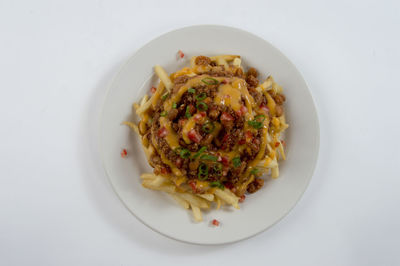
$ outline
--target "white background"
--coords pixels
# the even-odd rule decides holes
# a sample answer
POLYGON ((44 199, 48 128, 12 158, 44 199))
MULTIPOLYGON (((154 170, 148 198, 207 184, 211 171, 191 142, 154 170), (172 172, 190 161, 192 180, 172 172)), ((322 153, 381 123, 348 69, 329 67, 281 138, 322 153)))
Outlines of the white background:
POLYGON ((400 6, 398 1, 227 1, 56 1, 0 1, 0 170, 0 265, 174 265, 182 263, 189 265, 395 265, 400 263, 400 173, 399 144, 400 6), (199 246, 180 243, 157 234, 142 224, 128 212, 111 189, 99 161, 96 142, 97 120, 107 86, 122 63, 145 43, 161 34, 174 29, 195 24, 220 24, 238 27, 256 34, 270 42, 287 55, 303 74, 316 101, 321 125, 321 145, 319 161, 311 184, 299 203, 286 218, 269 230, 251 239, 231 245, 217 246, 199 246))

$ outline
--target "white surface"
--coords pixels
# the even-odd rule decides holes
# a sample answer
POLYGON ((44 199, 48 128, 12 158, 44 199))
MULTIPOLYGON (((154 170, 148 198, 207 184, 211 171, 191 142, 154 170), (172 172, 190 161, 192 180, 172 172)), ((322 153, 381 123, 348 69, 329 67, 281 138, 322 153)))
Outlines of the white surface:
POLYGON ((127 1, 9 1, 0 1, 0 68, 1 78, 0 119, 1 174, 0 199, 0 260, 2 265, 152 265, 186 263, 192 265, 218 265, 229 262, 233 265, 384 265, 399 264, 400 185, 399 170, 399 86, 400 38, 398 32, 400 21, 398 1, 331 1, 329 5, 321 1, 279 1, 263 3, 243 2, 233 9, 232 1, 206 1, 189 4, 182 1, 169 1, 163 4, 127 1), (315 98, 319 112, 321 131, 320 159, 313 179, 304 196, 290 214, 270 230, 247 241, 225 246, 205 247, 179 243, 155 233, 136 220, 122 205, 108 184, 96 154, 96 146, 92 137, 96 128, 96 118, 107 84, 121 63, 146 42, 160 34, 183 26, 203 23, 225 24, 242 28, 265 38, 287 55, 303 74, 315 98))
MULTIPOLYGON (((205 244, 225 244, 248 238, 266 229, 280 220, 292 209, 306 189, 315 167, 319 148, 319 127, 315 106, 309 90, 302 76, 291 62, 281 53, 267 42, 250 33, 230 27, 204 25, 183 28, 165 34, 148 43, 129 59, 112 82, 102 111, 100 140, 102 157, 106 171, 117 194, 132 213, 146 225, 167 236, 190 243, 205 244), (169 74, 177 71, 184 66, 189 66, 191 57, 197 55, 213 55, 222 53, 240 55, 245 69, 251 66, 256 67, 260 74, 260 79, 264 81, 267 75, 273 75, 275 81, 285 88, 285 96, 289 99, 285 104, 286 117, 290 127, 285 133, 287 146, 286 152, 288 161, 280 161, 280 177, 275 180, 269 179, 261 190, 254 194, 247 196, 245 203, 241 204, 240 210, 234 210, 233 207, 203 212, 203 223, 194 223, 191 218, 192 214, 178 205, 166 194, 145 189, 141 185, 140 174, 151 171, 137 135, 125 126, 121 126, 122 120, 132 120, 132 102, 139 102, 152 85, 156 86, 159 81, 153 70, 154 65, 161 64, 169 74), (126 147, 129 156, 126 161, 120 158, 121 147, 126 147), (186 58, 176 61, 176 55, 178 49, 185 51, 186 58), (221 222, 219 229, 209 225, 214 218, 221 222)), ((133 116, 135 121, 139 120, 137 116, 133 116)))

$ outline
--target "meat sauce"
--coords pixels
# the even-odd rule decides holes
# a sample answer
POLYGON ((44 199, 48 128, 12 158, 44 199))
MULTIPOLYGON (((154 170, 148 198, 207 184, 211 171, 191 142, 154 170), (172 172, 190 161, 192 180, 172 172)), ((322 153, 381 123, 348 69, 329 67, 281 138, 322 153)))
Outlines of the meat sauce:
POLYGON ((211 61, 209 57, 198 56, 195 61, 196 66, 202 67, 203 71, 194 76, 182 74, 174 78, 174 85, 170 93, 158 101, 151 116, 152 122, 146 135, 156 149, 156 154, 152 156, 151 163, 156 174, 170 174, 185 177, 187 182, 204 181, 232 188, 240 197, 245 191, 252 193, 261 188, 263 184, 262 180, 248 174, 248 166, 258 155, 264 157, 268 155, 268 149, 260 150, 260 145, 263 140, 263 130, 269 127, 273 116, 269 109, 269 97, 274 100, 274 115, 279 116, 283 114, 284 95, 268 90, 268 96, 256 89, 259 84, 257 70, 251 67, 246 74, 241 68, 226 68, 222 65, 217 65, 211 61), (248 182, 244 191, 239 189, 242 184, 248 182))

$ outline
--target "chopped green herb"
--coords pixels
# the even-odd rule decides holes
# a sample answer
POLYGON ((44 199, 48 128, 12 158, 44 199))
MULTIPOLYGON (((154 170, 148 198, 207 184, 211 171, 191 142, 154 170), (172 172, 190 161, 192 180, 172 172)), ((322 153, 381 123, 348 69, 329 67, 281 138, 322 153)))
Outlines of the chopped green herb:
POLYGON ((212 155, 205 154, 201 156, 200 159, 205 160, 213 161, 216 162, 218 158, 217 157, 212 155))
POLYGON ((191 154, 189 150, 187 149, 181 149, 180 154, 179 152, 180 157, 184 159, 189 158, 191 154))
POLYGON ((224 185, 219 181, 214 181, 210 183, 210 186, 213 187, 217 187, 221 189, 224 189, 224 185))
POLYGON ((186 118, 190 118, 192 115, 190 112, 190 108, 188 105, 186 108, 185 116, 186 118))
POLYGON ((207 133, 211 133, 215 128, 215 126, 213 122, 207 122, 202 126, 202 130, 207 133))
POLYGON ((168 114, 168 112, 166 111, 162 111, 164 112, 161 112, 160 116, 162 117, 166 117, 168 114))
POLYGON ((213 78, 207 77, 209 78, 205 78, 201 80, 202 82, 208 85, 215 85, 219 84, 219 81, 213 78))
POLYGON ((193 88, 189 88, 188 91, 189 93, 193 93, 193 94, 197 91, 193 88))
POLYGON ((208 148, 204 146, 202 147, 198 150, 198 152, 191 158, 195 159, 201 155, 201 154, 208 148))
POLYGON ((239 167, 241 164, 241 162, 240 157, 236 157, 232 159, 233 164, 235 168, 239 167))
POLYGON ((195 97, 196 99, 196 100, 200 101, 204 100, 207 96, 206 93, 203 92, 201 93, 195 97))
POLYGON ((248 124, 254 128, 256 129, 260 129, 262 127, 262 123, 261 122, 253 121, 248 121, 248 124))
POLYGON ((257 115, 256 117, 255 115, 254 121, 263 122, 264 122, 265 118, 265 115, 257 115))
POLYGON ((258 129, 262 128, 264 120, 265 120, 265 116, 263 115, 258 115, 253 119, 255 120, 248 121, 248 124, 253 127, 253 128, 258 129))
POLYGON ((172 104, 172 108, 176 109, 177 108, 177 104, 175 102, 172 104))
POLYGON ((250 173, 250 174, 254 175, 259 174, 257 173, 261 170, 257 168, 255 168, 251 170, 250 173))
POLYGON ((163 100, 167 99, 167 98, 169 94, 170 93, 166 93, 160 98, 163 100))

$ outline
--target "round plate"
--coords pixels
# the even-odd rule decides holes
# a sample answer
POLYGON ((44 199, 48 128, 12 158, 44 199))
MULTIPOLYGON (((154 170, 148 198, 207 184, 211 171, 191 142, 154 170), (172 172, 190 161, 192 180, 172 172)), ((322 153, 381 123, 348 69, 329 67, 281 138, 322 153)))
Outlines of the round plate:
POLYGON ((136 52, 121 69, 111 84, 103 109, 100 140, 104 167, 115 191, 128 209, 143 223, 159 233, 177 240, 199 244, 220 244, 233 242, 248 238, 267 229, 285 216, 294 206, 305 190, 312 176, 316 164, 319 147, 319 128, 316 110, 312 97, 306 83, 297 69, 281 52, 264 40, 250 33, 230 27, 209 25, 187 27, 167 33, 153 40, 136 52), (153 70, 154 65, 161 64, 169 74, 189 64, 190 57, 196 55, 206 55, 210 56, 220 54, 236 54, 241 56, 243 65, 255 67, 261 75, 262 80, 271 74, 279 85, 283 86, 287 100, 285 107, 287 120, 290 126, 286 131, 287 153, 287 160, 280 162, 280 178, 266 181, 265 186, 256 193, 247 197, 240 210, 236 210, 231 207, 203 212, 203 222, 195 224, 190 210, 183 209, 169 196, 161 192, 148 190, 141 186, 140 173, 153 172, 147 162, 138 137, 125 126, 121 125, 122 121, 138 119, 132 114, 132 103, 140 100, 150 87, 158 82, 153 70), (177 50, 182 50, 186 57, 182 60, 176 60, 177 50), (209 225, 212 218, 222 222, 219 227, 209 225), (128 150, 128 158, 121 158, 120 153, 124 147, 128 150))

